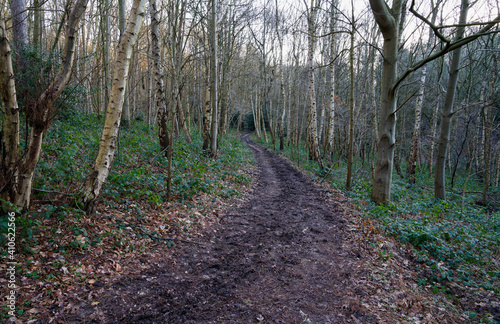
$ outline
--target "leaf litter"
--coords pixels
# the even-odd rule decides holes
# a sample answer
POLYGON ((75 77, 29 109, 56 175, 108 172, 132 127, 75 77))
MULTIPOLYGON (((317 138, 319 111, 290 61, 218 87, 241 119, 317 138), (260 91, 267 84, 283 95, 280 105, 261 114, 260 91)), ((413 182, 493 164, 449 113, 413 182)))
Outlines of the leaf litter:
POLYGON ((75 220, 66 219, 64 224, 45 224, 37 235, 37 243, 20 267, 18 303, 24 311, 17 322, 46 323, 223 323, 231 322, 264 323, 455 323, 468 321, 469 317, 458 304, 441 293, 435 294, 416 282, 421 274, 413 249, 396 242, 379 231, 375 222, 362 217, 347 197, 323 184, 314 183, 283 160, 260 146, 251 143, 260 170, 251 169, 245 172, 257 179, 243 198, 222 199, 206 194, 199 195, 188 205, 178 201, 143 212, 139 221, 137 213, 101 206, 99 215, 75 220), (69 246, 72 241, 77 243, 71 252, 54 252, 60 245, 69 246), (70 233, 68 229, 77 224, 87 235, 70 233), (78 248, 98 236, 101 242, 84 248, 78 248))

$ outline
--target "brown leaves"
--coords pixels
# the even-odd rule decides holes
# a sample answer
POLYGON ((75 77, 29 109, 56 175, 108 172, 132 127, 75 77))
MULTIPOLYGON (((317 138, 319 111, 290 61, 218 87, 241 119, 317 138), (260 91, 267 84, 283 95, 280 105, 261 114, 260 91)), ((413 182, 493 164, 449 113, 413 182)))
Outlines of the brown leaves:
MULTIPOLYGON (((171 250, 167 249, 164 241, 154 241, 152 237, 169 237, 177 239, 201 238, 208 229, 217 222, 224 209, 233 207, 241 202, 240 198, 213 200, 213 195, 202 194, 193 198, 189 207, 181 202, 172 202, 142 210, 145 214, 139 218, 135 208, 139 202, 134 206, 121 206, 121 208, 100 207, 95 217, 67 215, 64 219, 40 217, 40 224, 33 236, 37 239, 30 247, 32 253, 17 255, 20 266, 17 279, 18 289, 17 309, 25 312, 19 318, 23 321, 32 318, 48 322, 63 318, 69 314, 77 314, 91 307, 97 308, 89 318, 95 318, 98 322, 103 315, 96 298, 104 292, 105 287, 123 276, 135 277, 161 262, 177 262, 169 257, 171 250)), ((7 286, 5 278, 0 278, 0 292, 5 297, 7 286)), ((4 271, 5 263, 1 263, 0 271, 4 271)), ((35 207, 43 212, 43 207, 35 207)))

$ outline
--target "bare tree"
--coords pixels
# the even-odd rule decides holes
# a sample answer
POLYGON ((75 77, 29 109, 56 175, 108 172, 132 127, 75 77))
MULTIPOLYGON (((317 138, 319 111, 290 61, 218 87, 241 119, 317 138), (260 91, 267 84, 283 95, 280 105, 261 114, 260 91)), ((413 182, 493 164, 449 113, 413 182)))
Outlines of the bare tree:
POLYGON ((6 148, 4 157, 3 180, 5 184, 2 188, 0 194, 2 198, 13 203, 21 209, 26 209, 30 206, 31 189, 33 177, 42 147, 42 141, 57 111, 56 101, 61 95, 70 78, 75 57, 76 39, 80 20, 86 8, 87 0, 77 0, 68 16, 65 47, 62 63, 54 79, 38 98, 35 102, 30 102, 25 109, 28 123, 31 129, 25 153, 20 153, 19 135, 14 135, 19 133, 19 110, 17 106, 15 84, 12 78, 12 65, 9 45, 5 35, 5 25, 3 25, 3 35, 0 33, 3 56, 0 62, 2 73, 0 84, 0 90, 2 94, 2 107, 4 114, 8 111, 11 115, 3 120, 2 128, 6 130, 3 140, 6 148))
POLYGON ((85 208, 88 214, 93 214, 103 186, 108 177, 116 149, 116 144, 120 123, 124 99, 124 94, 128 79, 128 75, 133 48, 137 40, 139 32, 145 13, 145 6, 146 0, 134 0, 130 15, 128 21, 126 30, 118 45, 117 55, 113 77, 113 83, 107 108, 105 122, 100 142, 98 153, 91 171, 86 180, 84 186, 84 202, 85 208))
MULTIPOLYGON (((484 27, 474 34, 452 41, 447 38, 440 32, 440 28, 434 25, 414 10, 414 3, 413 1, 410 10, 413 14, 426 23, 432 28, 435 34, 444 44, 441 49, 415 63, 408 68, 398 77, 397 72, 399 36, 399 25, 402 8, 402 0, 394 0, 391 9, 384 0, 370 0, 370 5, 376 21, 384 37, 383 55, 384 59, 381 86, 381 107, 379 127, 380 132, 377 149, 377 161, 374 174, 374 180, 371 198, 377 203, 387 202, 391 200, 390 190, 392 181, 392 170, 394 162, 394 153, 395 143, 397 90, 402 81, 415 71, 432 61, 467 44, 488 33, 500 20, 500 15, 491 22, 484 23, 484 27)), ((440 146, 438 156, 439 164, 435 167, 441 171, 436 171, 435 188, 438 193, 435 197, 444 197, 444 160, 446 159, 448 132, 443 124, 448 122, 443 119, 440 146), (442 189, 437 188, 442 186, 442 189)), ((442 116, 448 116, 451 121, 451 116, 444 112, 442 116)))

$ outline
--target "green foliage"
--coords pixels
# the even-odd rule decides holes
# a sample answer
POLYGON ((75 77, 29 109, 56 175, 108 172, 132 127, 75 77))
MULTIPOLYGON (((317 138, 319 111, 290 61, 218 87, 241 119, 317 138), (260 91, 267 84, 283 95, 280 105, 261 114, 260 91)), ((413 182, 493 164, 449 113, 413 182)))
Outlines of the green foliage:
POLYGON ((17 72, 16 85, 18 103, 21 108, 25 107, 27 104, 36 100, 52 81, 60 65, 61 59, 60 55, 58 51, 53 52, 45 51, 39 46, 29 44, 19 49, 16 49, 17 53, 13 54, 14 62, 13 60, 14 67, 17 72), (17 60, 17 58, 22 58, 22 60, 17 60))
MULTIPOLYGON (((98 149, 102 123, 96 115, 86 115, 72 111, 55 121, 43 144, 42 155, 35 174, 33 187, 35 200, 50 200, 57 196, 58 204, 48 205, 34 213, 43 218, 56 217, 64 218, 69 214, 79 215, 83 212, 79 209, 81 186, 90 169, 98 149)), ((134 121, 129 128, 121 131, 114 162, 102 197, 106 205, 126 209, 131 205, 158 208, 166 201, 167 191, 167 160, 164 154, 159 154, 160 150, 156 132, 145 123, 134 121)), ((251 179, 239 170, 252 160, 251 152, 238 138, 237 133, 230 133, 221 139, 219 146, 219 157, 215 160, 208 157, 202 150, 202 135, 194 132, 191 143, 186 143, 183 138, 175 138, 172 171, 172 193, 174 197, 189 200, 202 193, 216 196, 229 197, 238 194, 238 191, 227 185, 231 183, 240 184, 249 183, 251 179)), ((0 221, 0 228, 6 227, 0 221)), ((29 229, 31 224, 24 224, 29 229)))

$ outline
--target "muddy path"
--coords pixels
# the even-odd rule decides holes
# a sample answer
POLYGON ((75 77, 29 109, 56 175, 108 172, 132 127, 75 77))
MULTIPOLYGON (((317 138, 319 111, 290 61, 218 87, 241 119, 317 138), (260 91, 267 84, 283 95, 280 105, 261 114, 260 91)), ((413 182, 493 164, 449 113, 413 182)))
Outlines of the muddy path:
POLYGON ((339 207, 326 194, 281 158, 244 138, 254 152, 260 170, 256 186, 246 201, 241 207, 226 214, 207 236, 203 245, 186 244, 178 248, 172 258, 175 262, 166 262, 146 273, 117 282, 99 299, 98 312, 81 321, 88 322, 125 323, 300 323, 377 322, 376 318, 365 311, 361 303, 367 293, 359 290, 357 282, 366 274, 355 265, 360 256, 351 249, 344 249, 342 244, 345 239, 346 225, 339 207))

